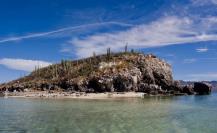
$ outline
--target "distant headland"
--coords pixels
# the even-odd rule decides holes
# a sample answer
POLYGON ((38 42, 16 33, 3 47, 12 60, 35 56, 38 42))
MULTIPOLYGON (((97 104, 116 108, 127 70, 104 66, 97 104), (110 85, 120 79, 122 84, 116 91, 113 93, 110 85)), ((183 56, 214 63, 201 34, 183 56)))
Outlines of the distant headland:
POLYGON ((116 53, 112 53, 108 47, 107 54, 97 55, 94 52, 92 57, 72 61, 68 60, 62 60, 59 64, 54 64, 44 68, 37 68, 29 75, 10 82, 6 83, 0 85, 0 91, 3 96, 7 92, 7 96, 36 97, 91 97, 93 98, 98 96, 105 97, 140 97, 146 95, 182 95, 205 94, 210 94, 211 90, 211 86, 206 83, 194 83, 194 85, 183 85, 178 81, 174 80, 172 74, 172 69, 170 64, 152 54, 145 54, 133 51, 128 52, 127 49, 123 52, 116 53))

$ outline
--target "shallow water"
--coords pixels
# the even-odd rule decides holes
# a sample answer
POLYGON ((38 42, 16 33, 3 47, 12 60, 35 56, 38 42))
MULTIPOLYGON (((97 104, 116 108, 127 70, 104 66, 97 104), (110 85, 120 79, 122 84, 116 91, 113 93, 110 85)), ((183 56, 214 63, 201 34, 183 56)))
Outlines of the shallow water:
POLYGON ((98 100, 59 99, 36 99, 14 98, 7 98, 9 99, 0 98, 0 133, 217 133, 217 93, 207 96, 190 96, 168 97, 149 97, 142 99, 120 99, 98 100))

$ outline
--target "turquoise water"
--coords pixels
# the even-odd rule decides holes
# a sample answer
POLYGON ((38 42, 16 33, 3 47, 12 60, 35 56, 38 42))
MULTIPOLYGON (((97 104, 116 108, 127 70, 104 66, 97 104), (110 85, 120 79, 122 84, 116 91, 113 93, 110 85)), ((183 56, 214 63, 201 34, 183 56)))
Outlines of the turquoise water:
POLYGON ((148 97, 144 99, 136 99, 90 100, 56 99, 36 99, 14 98, 7 98, 9 99, 0 98, 0 133, 217 133, 217 94, 213 94, 208 96, 191 96, 169 97, 148 97))

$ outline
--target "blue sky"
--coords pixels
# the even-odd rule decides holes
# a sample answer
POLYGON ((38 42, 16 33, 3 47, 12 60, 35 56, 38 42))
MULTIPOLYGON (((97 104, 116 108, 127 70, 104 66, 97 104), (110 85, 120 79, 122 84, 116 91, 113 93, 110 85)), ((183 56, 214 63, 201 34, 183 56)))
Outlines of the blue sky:
POLYGON ((78 0, 80 1, 71 0, 0 0, 0 7, 0 82, 6 82, 28 74, 37 66, 43 67, 58 62, 62 59, 76 59, 90 56, 94 51, 98 54, 106 52, 106 48, 111 47, 112 51, 119 51, 123 50, 126 43, 131 48, 148 53, 153 53, 170 63, 173 67, 174 78, 185 80, 217 80, 217 49, 216 45, 217 41, 217 0, 123 0, 78 0))

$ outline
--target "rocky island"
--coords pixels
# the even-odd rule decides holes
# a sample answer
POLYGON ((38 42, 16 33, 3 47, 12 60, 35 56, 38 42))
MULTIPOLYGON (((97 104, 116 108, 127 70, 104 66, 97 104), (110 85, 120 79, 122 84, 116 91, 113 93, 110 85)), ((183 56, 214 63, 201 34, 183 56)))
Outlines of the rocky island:
POLYGON ((129 97, 135 97, 147 95, 181 95, 204 94, 209 94, 211 91, 211 85, 204 83, 195 83, 195 86, 189 85, 182 86, 179 82, 174 80, 172 74, 172 69, 170 64, 152 54, 145 54, 132 51, 130 52, 111 53, 109 48, 106 54, 97 56, 93 52, 93 56, 88 58, 71 61, 67 60, 62 60, 61 63, 51 65, 44 68, 37 68, 31 73, 29 75, 13 81, 6 83, 0 85, 0 91, 2 95, 5 95, 6 91, 8 96, 42 97, 91 97, 93 98, 98 96, 105 97, 120 97, 124 96, 129 97))

